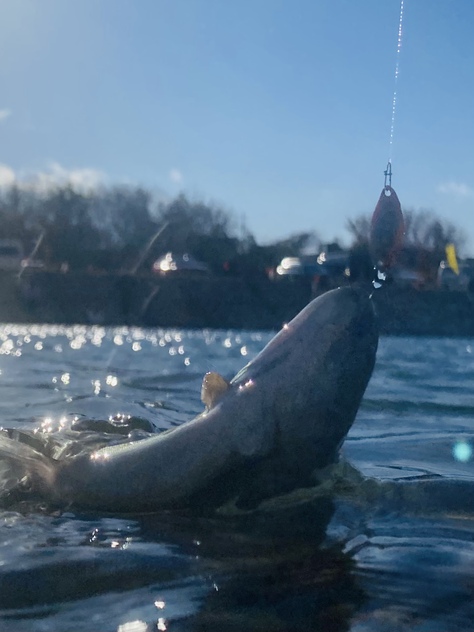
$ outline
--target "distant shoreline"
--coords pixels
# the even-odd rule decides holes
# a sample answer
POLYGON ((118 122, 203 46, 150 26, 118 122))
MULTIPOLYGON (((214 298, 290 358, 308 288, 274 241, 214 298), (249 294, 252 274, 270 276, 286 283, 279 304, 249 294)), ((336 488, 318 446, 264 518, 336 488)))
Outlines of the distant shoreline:
MULTIPOLYGON (((119 326, 238 329, 278 329, 298 313, 311 299, 311 283, 305 279, 274 282, 262 276, 249 278, 233 276, 174 277, 143 276, 34 271, 23 274, 20 280, 12 273, 0 272, 0 321, 17 323, 88 324, 119 326)), ((382 334, 395 335, 453 336, 466 337, 474 336, 474 299, 466 292, 442 290, 419 290, 391 285, 374 292, 374 300, 382 334)))

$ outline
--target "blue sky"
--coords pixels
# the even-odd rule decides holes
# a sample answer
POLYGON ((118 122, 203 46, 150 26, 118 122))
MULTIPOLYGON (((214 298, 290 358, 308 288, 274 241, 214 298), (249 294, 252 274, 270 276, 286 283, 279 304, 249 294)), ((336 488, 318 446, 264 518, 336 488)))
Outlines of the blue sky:
MULTIPOLYGON (((400 0, 131 0, 0 0, 0 183, 35 178, 44 183, 72 178, 76 182, 141 183, 168 197, 181 192, 223 204, 264 243, 304 230, 316 230, 323 240, 347 239, 346 218, 372 211, 381 191, 388 154, 400 0)), ((404 18, 393 151, 393 183, 404 208, 426 208, 462 227, 467 237, 466 254, 474 254, 474 2, 470 0, 405 0, 404 18)))

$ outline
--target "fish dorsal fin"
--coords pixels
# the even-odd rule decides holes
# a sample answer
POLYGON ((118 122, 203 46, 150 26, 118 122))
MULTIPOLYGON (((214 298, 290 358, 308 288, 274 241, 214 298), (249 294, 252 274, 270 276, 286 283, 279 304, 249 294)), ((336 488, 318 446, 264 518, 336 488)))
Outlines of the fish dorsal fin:
POLYGON ((215 372, 207 372, 203 379, 201 391, 201 400, 205 405, 207 410, 209 410, 215 406, 230 386, 228 381, 224 379, 221 375, 215 372))

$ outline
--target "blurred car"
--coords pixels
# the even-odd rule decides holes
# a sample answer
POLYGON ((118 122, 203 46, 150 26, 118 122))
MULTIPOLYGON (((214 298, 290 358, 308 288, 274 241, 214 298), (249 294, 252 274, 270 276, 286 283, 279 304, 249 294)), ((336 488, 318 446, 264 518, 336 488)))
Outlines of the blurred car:
POLYGON ((24 254, 22 243, 18 240, 10 239, 0 239, 0 270, 19 271, 24 254))
POLYGON ((174 275, 178 274, 183 276, 196 274, 200 275, 209 273, 209 267, 204 263, 196 259, 191 255, 187 253, 181 254, 176 254, 169 252, 153 263, 152 269, 155 274, 166 275, 170 274, 174 275))
POLYGON ((275 280, 294 277, 305 277, 310 279, 316 285, 315 289, 328 289, 342 284, 347 281, 350 275, 348 253, 340 253, 328 254, 324 252, 317 255, 311 255, 300 257, 285 257, 275 269, 275 273, 273 277, 275 280))
POLYGON ((45 264, 42 260, 29 258, 22 259, 20 268, 25 269, 27 268, 32 269, 43 269, 45 268, 45 264))
POLYGON ((470 265, 459 262, 459 274, 455 273, 446 261, 441 261, 438 270, 437 282, 439 289, 463 291, 467 291, 472 285, 471 281, 474 279, 474 270, 470 265))
POLYGON ((287 276, 303 276, 307 274, 307 268, 300 257, 285 257, 276 268, 275 272, 278 276, 282 277, 287 276))

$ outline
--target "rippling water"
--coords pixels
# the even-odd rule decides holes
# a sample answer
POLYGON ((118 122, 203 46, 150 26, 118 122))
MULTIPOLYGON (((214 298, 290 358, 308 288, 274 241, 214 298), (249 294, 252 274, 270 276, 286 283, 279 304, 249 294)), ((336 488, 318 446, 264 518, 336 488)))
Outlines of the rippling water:
MULTIPOLYGON (((333 499, 308 496, 244 521, 193 519, 165 514, 132 518, 65 513, 51 516, 39 510, 20 513, 11 509, 0 512, 0 631, 144 632, 154 630, 277 630, 376 631, 409 630, 439 632, 474 629, 474 476, 471 447, 474 412, 474 342, 458 339, 384 338, 380 343, 376 368, 357 419, 343 448, 345 458, 368 478, 359 481, 354 473, 341 474, 341 483, 333 499)), ((202 375, 211 369, 230 377, 269 341, 271 333, 121 329, 88 327, 5 326, 0 328, 0 417, 2 426, 47 431, 69 426, 76 419, 106 419, 119 413, 148 419, 160 430, 183 422, 203 410, 199 398, 202 375)))

